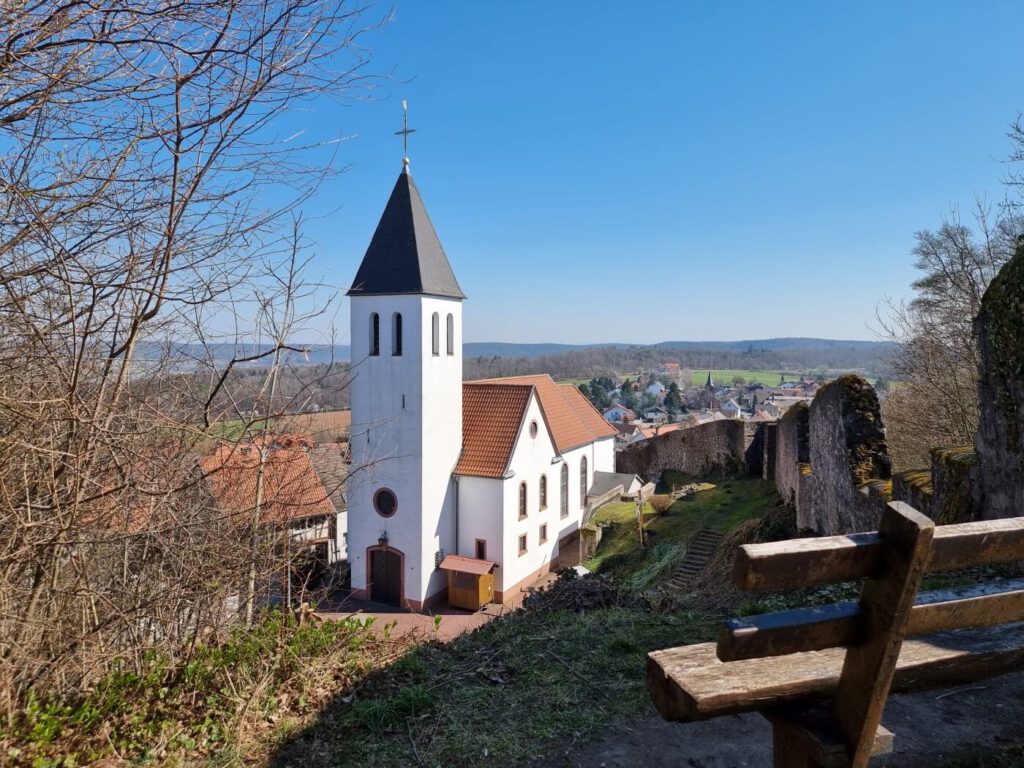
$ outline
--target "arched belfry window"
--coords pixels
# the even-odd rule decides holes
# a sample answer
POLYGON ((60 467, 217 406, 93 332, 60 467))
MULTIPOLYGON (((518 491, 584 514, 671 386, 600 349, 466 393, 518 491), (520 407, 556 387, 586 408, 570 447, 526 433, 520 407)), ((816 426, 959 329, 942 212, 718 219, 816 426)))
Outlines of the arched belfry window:
POLYGON ((378 313, 372 313, 370 317, 370 335, 369 356, 378 356, 380 353, 380 318, 378 313))
POLYGON ((568 477, 569 474, 567 465, 563 462, 560 475, 560 517, 564 518, 568 516, 568 490, 569 486, 568 477))
POLYGON ((525 519, 527 516, 527 486, 525 482, 521 482, 519 489, 519 519, 525 519))
POLYGON ((539 506, 542 511, 548 507, 547 497, 547 476, 542 474, 539 483, 539 506))
POLYGON ((396 312, 393 316, 392 321, 392 356, 402 356, 403 335, 402 318, 401 313, 396 312))
POLYGON ((451 356, 454 355, 454 317, 450 312, 447 316, 447 355, 451 356))
POLYGON ((580 506, 585 507, 588 487, 587 460, 585 456, 581 459, 580 470, 580 506))
POLYGON ((432 316, 432 354, 436 356, 440 354, 440 340, 439 315, 436 311, 432 316))

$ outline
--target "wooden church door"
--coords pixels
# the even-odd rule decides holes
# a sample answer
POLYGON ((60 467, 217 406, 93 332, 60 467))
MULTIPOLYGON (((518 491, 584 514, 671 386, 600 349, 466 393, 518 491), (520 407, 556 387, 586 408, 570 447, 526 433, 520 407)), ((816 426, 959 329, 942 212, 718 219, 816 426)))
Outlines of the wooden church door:
POLYGON ((386 550, 372 550, 371 555, 371 600, 388 604, 401 605, 401 556, 394 551, 386 550))

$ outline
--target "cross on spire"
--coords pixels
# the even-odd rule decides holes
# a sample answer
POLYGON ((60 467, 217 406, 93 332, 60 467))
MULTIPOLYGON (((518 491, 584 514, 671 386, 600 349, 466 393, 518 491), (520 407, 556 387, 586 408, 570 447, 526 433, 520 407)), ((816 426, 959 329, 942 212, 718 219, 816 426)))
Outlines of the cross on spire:
POLYGON ((403 138, 403 164, 407 169, 409 165, 408 148, 408 138, 409 134, 414 133, 415 129, 408 128, 408 111, 407 100, 403 99, 402 103, 403 111, 403 129, 395 132, 395 135, 401 135, 403 138))

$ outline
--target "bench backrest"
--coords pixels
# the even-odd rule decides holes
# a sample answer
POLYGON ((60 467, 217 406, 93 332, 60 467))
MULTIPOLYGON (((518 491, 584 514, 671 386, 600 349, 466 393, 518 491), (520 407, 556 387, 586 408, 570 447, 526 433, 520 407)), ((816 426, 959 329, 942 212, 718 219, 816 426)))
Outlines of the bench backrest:
POLYGON ((1024 518, 1009 519, 940 526, 901 502, 892 502, 883 515, 878 532, 794 540, 742 546, 734 565, 734 579, 742 590, 783 590, 864 578, 860 601, 731 620, 724 625, 716 651, 723 662, 844 646, 848 648, 835 699, 834 717, 849 747, 853 766, 868 763, 904 636, 947 629, 986 626, 1024 620, 1024 589, 996 592, 977 590, 944 600, 919 599, 919 587, 924 573, 1024 560, 1024 518))

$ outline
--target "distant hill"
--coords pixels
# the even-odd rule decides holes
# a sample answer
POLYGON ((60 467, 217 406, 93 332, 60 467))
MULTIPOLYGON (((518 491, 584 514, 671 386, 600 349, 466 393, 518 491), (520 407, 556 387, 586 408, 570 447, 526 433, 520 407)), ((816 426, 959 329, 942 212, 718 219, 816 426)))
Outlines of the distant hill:
MULTIPOLYGON (((896 348, 891 342, 856 340, 842 340, 802 337, 779 338, 730 341, 665 341, 652 344, 634 344, 619 342, 588 344, 480 342, 466 342, 463 347, 464 358, 535 358, 588 350, 612 349, 617 350, 657 350, 747 352, 825 351, 846 350, 856 351, 871 357, 885 358, 896 348)), ((248 345, 241 347, 226 343, 217 343, 205 348, 195 344, 171 344, 174 355, 181 359, 206 359, 212 353, 215 361, 227 363, 234 355, 241 357, 254 355, 269 350, 268 346, 248 345)), ((288 362, 293 365, 316 365, 350 360, 350 345, 314 345, 310 346, 307 354, 287 353, 288 362)), ((151 342, 142 349, 142 357, 146 359, 158 359, 167 348, 151 342)), ((268 365, 269 361, 269 357, 247 364, 254 366, 268 365)))

